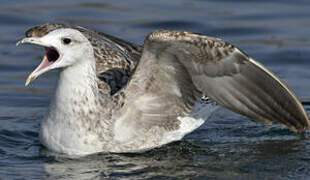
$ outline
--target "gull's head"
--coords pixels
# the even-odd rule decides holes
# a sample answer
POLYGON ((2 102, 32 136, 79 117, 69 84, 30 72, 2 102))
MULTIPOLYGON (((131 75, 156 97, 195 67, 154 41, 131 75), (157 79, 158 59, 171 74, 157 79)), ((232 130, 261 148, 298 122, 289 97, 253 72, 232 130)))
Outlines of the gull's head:
POLYGON ((42 74, 50 70, 60 68, 66 68, 77 64, 84 59, 86 58, 82 58, 93 53, 92 47, 90 43, 86 37, 79 31, 74 29, 68 28, 61 28, 49 32, 42 36, 28 36, 25 38, 17 42, 17 45, 25 43, 38 45, 44 47, 46 53, 45 54, 42 61, 39 65, 28 77, 25 84, 27 86, 30 82, 34 80, 42 74))

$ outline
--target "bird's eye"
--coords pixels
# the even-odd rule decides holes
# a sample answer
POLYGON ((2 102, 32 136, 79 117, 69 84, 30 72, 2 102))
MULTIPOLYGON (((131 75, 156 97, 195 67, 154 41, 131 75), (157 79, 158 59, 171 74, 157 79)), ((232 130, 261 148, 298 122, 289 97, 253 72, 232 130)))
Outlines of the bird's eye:
POLYGON ((63 38, 62 40, 63 44, 67 45, 71 43, 71 39, 69 38, 63 38))

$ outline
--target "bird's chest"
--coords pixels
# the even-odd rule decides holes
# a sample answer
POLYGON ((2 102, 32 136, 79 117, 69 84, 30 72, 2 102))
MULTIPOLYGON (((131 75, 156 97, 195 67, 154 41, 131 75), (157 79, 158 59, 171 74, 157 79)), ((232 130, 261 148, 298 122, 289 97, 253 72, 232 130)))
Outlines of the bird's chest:
POLYGON ((70 102, 59 104, 52 103, 50 106, 49 111, 47 115, 41 125, 40 138, 43 144, 48 148, 54 151, 62 153, 71 154, 87 154, 102 151, 103 146, 102 142, 102 138, 99 137, 100 133, 104 133, 103 125, 100 120, 100 114, 98 114, 98 108, 95 103, 84 104, 83 100, 75 99, 70 102))

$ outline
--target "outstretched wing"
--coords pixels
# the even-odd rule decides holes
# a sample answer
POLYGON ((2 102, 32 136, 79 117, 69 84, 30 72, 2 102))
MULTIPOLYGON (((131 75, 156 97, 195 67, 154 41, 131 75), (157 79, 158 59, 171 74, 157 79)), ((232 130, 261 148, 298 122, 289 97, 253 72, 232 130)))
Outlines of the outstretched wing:
POLYGON ((295 131, 301 131, 310 126, 309 120, 305 110, 296 96, 284 83, 265 67, 242 52, 234 46, 219 39, 187 32, 167 31, 157 31, 152 33, 146 38, 142 55, 135 73, 126 90, 127 96, 135 98, 128 98, 127 104, 128 112, 132 111, 139 115, 134 118, 136 124, 161 125, 165 127, 165 123, 174 124, 178 124, 177 116, 183 113, 188 113, 193 106, 193 100, 199 97, 200 93, 206 95, 221 105, 233 111, 249 117, 256 121, 264 123, 279 123, 287 126, 295 131))

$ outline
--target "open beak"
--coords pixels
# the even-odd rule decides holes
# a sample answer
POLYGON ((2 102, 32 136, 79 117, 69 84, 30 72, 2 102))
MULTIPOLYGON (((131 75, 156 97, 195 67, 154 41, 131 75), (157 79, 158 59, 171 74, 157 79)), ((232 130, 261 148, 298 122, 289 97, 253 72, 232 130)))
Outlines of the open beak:
POLYGON ((60 54, 58 50, 54 47, 47 43, 42 41, 41 38, 35 37, 30 37, 28 38, 24 38, 17 42, 16 45, 17 46, 25 43, 38 45, 44 47, 46 52, 41 63, 40 64, 28 77, 26 81, 25 86, 27 86, 30 82, 34 80, 42 74, 54 68, 54 66, 53 66, 56 61, 60 59, 60 54))

